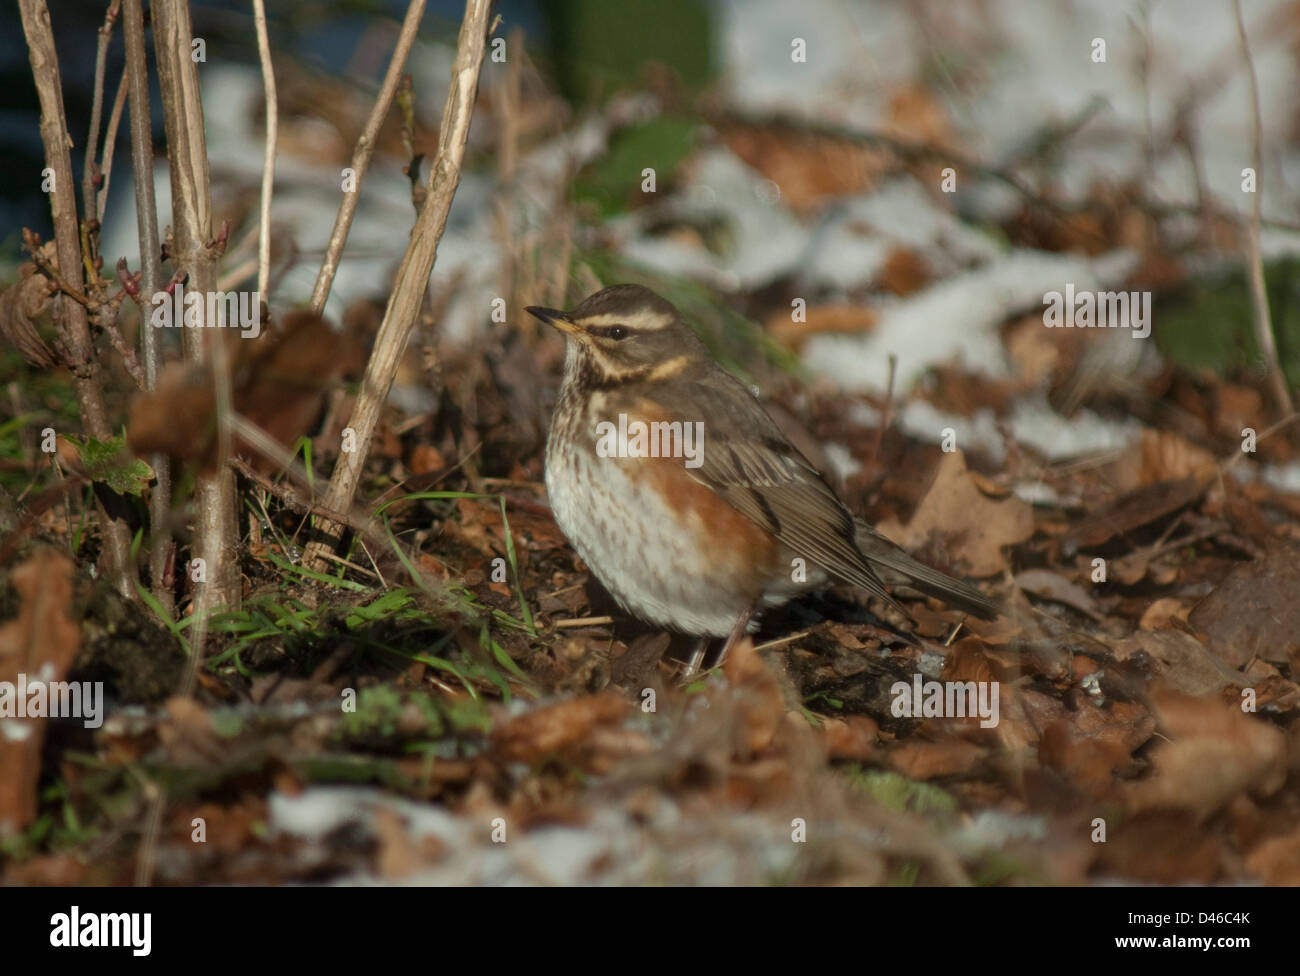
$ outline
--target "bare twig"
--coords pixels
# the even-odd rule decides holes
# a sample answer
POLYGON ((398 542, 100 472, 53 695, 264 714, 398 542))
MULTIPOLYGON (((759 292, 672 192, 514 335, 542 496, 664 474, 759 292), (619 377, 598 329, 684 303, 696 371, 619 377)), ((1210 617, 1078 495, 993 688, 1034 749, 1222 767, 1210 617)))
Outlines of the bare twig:
POLYGON ((122 334, 114 317, 105 316, 103 323, 105 333, 109 336, 110 342, 114 348, 119 354, 126 370, 139 389, 143 390, 147 389, 143 372, 134 353, 122 334))
MULTIPOLYGON (((71 144, 61 94, 61 83, 49 12, 43 0, 20 0, 19 7, 41 110, 41 133, 47 165, 53 172, 50 200, 59 266, 69 274, 82 265, 74 181, 68 149, 71 144)), ((63 299, 56 315, 62 345, 68 354, 79 411, 88 435, 104 441, 113 435, 103 396, 100 374, 85 307, 63 299)), ((136 597, 129 573, 130 532, 125 522, 111 518, 96 495, 107 560, 107 572, 119 593, 128 599, 136 597)))
POLYGON ((1252 195, 1251 215, 1246 228, 1247 268, 1252 303, 1255 338, 1264 359, 1271 393, 1278 416, 1288 416, 1293 408, 1285 377, 1280 367, 1273 333, 1264 273, 1260 238, 1263 182, 1261 170, 1262 160, 1262 126, 1259 93, 1255 66, 1250 51, 1240 1, 1234 0, 1233 5, 1242 57, 1245 61, 1251 97, 1252 119, 1252 161, 1255 177, 1255 191, 1252 195))
POLYGON ((127 95, 127 77, 125 71, 118 85, 106 132, 102 160, 100 165, 101 183, 97 196, 95 211, 96 218, 102 223, 108 197, 117 134, 127 95))
POLYGON ((95 181, 99 132, 102 119, 102 108, 105 83, 107 49, 110 45, 113 28, 120 11, 120 0, 112 0, 107 9, 104 21, 98 31, 92 100, 91 117, 86 145, 82 182, 83 212, 87 218, 97 213, 95 181))
POLYGON ((885 400, 875 438, 871 456, 871 463, 874 467, 879 461, 881 449, 885 433, 891 422, 895 378, 897 363, 897 356, 891 353, 888 358, 889 369, 885 400))
MULTIPOLYGON (((205 296, 215 289, 218 250, 213 234, 208 165, 202 108, 196 66, 191 57, 192 33, 186 0, 154 0, 151 10, 170 166, 174 264, 188 273, 187 289, 205 296)), ((241 601, 241 579, 236 557, 237 519, 234 475, 220 462, 213 473, 200 476, 195 488, 196 556, 204 561, 205 580, 195 587, 195 622, 191 638, 192 652, 180 691, 183 696, 192 693, 204 651, 208 618, 218 607, 237 608, 241 601)), ((190 364, 211 372, 218 406, 219 444, 228 445, 229 376, 226 370, 224 340, 217 329, 203 327, 182 329, 183 354, 190 364)), ((195 311, 206 316, 205 301, 195 311)))
POLYGON ((25 244, 37 268, 54 283, 59 292, 74 300, 78 304, 92 314, 98 309, 98 303, 82 293, 80 289, 63 277, 58 267, 41 252, 39 238, 34 235, 28 238, 25 233, 25 244))
MULTIPOLYGON (((124 0, 123 32, 126 52, 126 72, 130 96, 130 134, 141 270, 142 310, 148 306, 152 296, 162 290, 161 252, 155 196, 150 105, 142 6, 142 0, 124 0)), ((169 456, 159 451, 148 459, 156 475, 149 501, 150 519, 149 556, 151 591, 162 607, 170 614, 174 604, 172 588, 166 583, 166 566, 172 539, 170 522, 172 485, 169 456)), ((150 390, 155 388, 162 369, 162 351, 157 331, 143 322, 143 311, 140 331, 145 387, 150 390)))
POLYGON ((354 181, 351 191, 345 191, 329 240, 325 256, 313 290, 310 306, 315 313, 322 314, 337 270, 359 199, 362 182, 375 148, 380 128, 388 113, 425 8, 425 0, 413 0, 410 4, 377 99, 353 153, 350 164, 354 181))
MULTIPOLYGON (((344 511, 350 507, 377 423, 426 292, 428 281, 458 182, 477 91, 479 72, 485 51, 490 0, 467 0, 439 136, 438 152, 427 197, 417 219, 390 298, 349 424, 355 435, 355 451, 340 454, 324 499, 326 507, 344 511)), ((338 523, 326 522, 320 528, 325 539, 309 544, 303 562, 311 568, 325 563, 319 554, 326 549, 333 549, 343 533, 338 523)))
POLYGON ((270 239, 270 216, 278 126, 278 109, 275 78, 270 53, 264 0, 253 0, 258 49, 265 94, 266 131, 260 202, 258 268, 258 294, 261 300, 269 302, 270 239))
POLYGON ((599 615, 580 618, 571 618, 554 621, 553 625, 555 629, 574 629, 609 625, 614 622, 614 617, 607 615, 599 615))

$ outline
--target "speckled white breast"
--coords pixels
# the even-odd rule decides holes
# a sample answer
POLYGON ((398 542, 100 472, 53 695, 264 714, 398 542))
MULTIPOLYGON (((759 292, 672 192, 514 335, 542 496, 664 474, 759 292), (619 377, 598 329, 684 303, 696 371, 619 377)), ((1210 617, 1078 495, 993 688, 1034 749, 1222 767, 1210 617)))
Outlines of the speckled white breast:
MULTIPOLYGON (((556 521, 583 560, 620 605, 638 617, 653 624, 691 634, 726 636, 750 602, 749 595, 710 572, 705 549, 698 540, 711 538, 695 514, 675 511, 657 494, 630 477, 640 459, 597 456, 594 451, 555 452, 553 435, 547 450, 546 478, 547 490, 556 521)), ((726 544, 721 539, 709 544, 726 544)))

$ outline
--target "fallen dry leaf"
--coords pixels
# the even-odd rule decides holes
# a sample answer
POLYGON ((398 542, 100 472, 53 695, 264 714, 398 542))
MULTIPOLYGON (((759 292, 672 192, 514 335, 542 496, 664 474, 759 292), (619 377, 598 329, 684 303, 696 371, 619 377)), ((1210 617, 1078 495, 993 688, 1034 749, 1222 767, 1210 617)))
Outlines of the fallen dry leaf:
POLYGON ((527 762, 537 762, 585 745, 596 728, 620 722, 630 709, 629 703, 617 692, 604 693, 578 698, 539 708, 509 720, 494 729, 491 738, 494 747, 503 759, 527 762))
POLYGON ((1155 663, 1160 680, 1170 689, 1183 694, 1197 696, 1213 694, 1233 685, 1243 686, 1249 683, 1247 678, 1237 671, 1228 667, 1192 635, 1176 629, 1138 630, 1131 636, 1114 644, 1112 652, 1118 661, 1127 661, 1138 653, 1143 653, 1155 663))
POLYGON ((1185 811, 1152 810, 1112 825, 1106 843, 1096 845, 1103 871, 1119 880, 1170 884, 1182 882, 1210 883, 1218 876, 1223 844, 1218 834, 1200 830, 1185 811))
MULTIPOLYGON (((74 566, 69 558, 53 548, 41 547, 10 573, 9 581, 17 595, 18 614, 0 626, 0 683, 8 683, 11 706, 27 710, 27 700, 17 701, 21 675, 27 683, 62 681, 77 657, 81 644, 81 627, 71 616, 74 566)), ((41 769, 41 750, 45 738, 47 717, 14 716, 0 718, 0 766, 6 787, 0 790, 0 836, 21 830, 36 816, 37 808, 36 788, 41 769)))
POLYGON ((733 647, 723 665, 723 670, 738 700, 738 713, 744 738, 744 748, 750 756, 760 755, 772 749, 785 722, 786 708, 784 691, 779 680, 753 646, 752 640, 746 637, 733 647))
POLYGON ((1175 620, 1186 622, 1188 618, 1189 608, 1182 601, 1175 598, 1163 598, 1152 602, 1144 612, 1139 622, 1139 627, 1144 630, 1159 630, 1171 627, 1175 620))
POLYGON ((191 765, 219 762, 225 758, 227 747, 216 734, 209 711, 194 699, 177 695, 167 699, 164 707, 169 719, 159 725, 157 731, 159 739, 174 762, 191 765))
POLYGON ((937 742, 911 740, 896 742, 886 749, 885 756, 888 766, 912 780, 926 780, 934 778, 968 774, 975 770, 983 760, 988 752, 983 747, 964 740, 954 738, 937 742))
POLYGON ((1122 491, 1188 478, 1199 483, 1209 482, 1217 475, 1218 459, 1207 450, 1171 432, 1144 428, 1138 441, 1125 451, 1110 468, 1109 475, 1113 483, 1122 491))
POLYGON ((923 255, 909 248, 902 247, 892 250, 875 280, 875 286, 880 290, 899 296, 905 296, 921 290, 929 283, 932 275, 929 264, 923 255))
POLYGON ((1199 823, 1242 793, 1266 797, 1281 787, 1286 778, 1286 739, 1277 727, 1243 712, 1240 706, 1225 703, 1218 697, 1198 698, 1163 692, 1152 698, 1160 730, 1167 739, 1155 747, 1152 756, 1153 771, 1149 778, 1132 785, 1128 793, 1131 809, 1142 811, 1162 809, 1187 811, 1199 823))
MULTIPOLYGON (((1072 535, 1077 545, 1084 548, 1093 548, 1189 505, 1203 494, 1208 482, 1190 477, 1143 485, 1125 493, 1098 508, 1082 519, 1073 527, 1072 535)), ((1140 552, 1133 555, 1142 559, 1141 571, 1136 578, 1140 579, 1146 572, 1146 555, 1140 552)))
MULTIPOLYGON (((299 438, 308 433, 323 407, 325 394, 340 377, 360 371, 363 339, 354 329, 336 333, 323 318, 303 309, 286 312, 278 327, 255 339, 241 340, 236 329, 223 336, 231 359, 231 395, 236 413, 264 431, 287 451, 292 451, 299 438)), ((173 362, 164 369, 155 390, 137 395, 131 402, 127 441, 138 456, 158 450, 178 459, 195 460, 207 469, 217 462, 217 446, 212 383, 208 371, 173 362)), ((273 471, 279 465, 236 437, 234 448, 261 471, 273 471)))
POLYGON ((961 451, 944 454, 931 484, 905 528, 892 519, 877 524, 878 530, 897 544, 912 550, 926 547, 935 536, 943 541, 943 548, 951 557, 954 564, 976 577, 992 576, 1009 566, 1001 548, 1027 540, 1035 531, 1031 506, 1015 496, 993 499, 981 492, 967 469, 961 451))
POLYGON ((1271 837, 1256 845, 1246 857, 1246 868, 1265 885, 1284 886, 1300 886, 1300 828, 1288 835, 1271 837))
POLYGON ((1189 615, 1188 621, 1196 630, 1206 634, 1209 649, 1232 668, 1242 668, 1255 656, 1274 663, 1290 663, 1294 673, 1300 665, 1300 545, 1279 539, 1266 552, 1263 558, 1239 564, 1189 615))
POLYGON ((799 349, 804 341, 816 334, 856 334, 870 331, 878 321, 877 313, 873 310, 862 306, 842 304, 811 305, 804 310, 803 321, 795 321, 792 317, 792 311, 783 309, 773 313, 765 322, 765 329, 775 340, 792 349, 799 349))
POLYGON ((1015 582, 1020 588, 1043 598, 1072 607, 1095 620, 1101 620, 1103 615, 1097 603, 1087 591, 1058 573, 1045 569, 1037 568, 1024 571, 1016 575, 1015 582))
MULTIPOLYGON (((59 364, 59 359, 40 335, 34 321, 46 313, 52 296, 48 279, 42 274, 38 274, 36 264, 28 262, 19 266, 19 279, 8 288, 0 292, 0 336, 8 340, 31 366, 49 369, 59 364)), ((57 267, 52 240, 42 247, 42 255, 57 267)))
POLYGON ((1116 702, 1105 710, 1083 698, 1077 708, 1045 728, 1039 744, 1038 755, 1040 761, 1064 774, 1077 786, 1090 795, 1100 798, 1109 795, 1115 787, 1114 773, 1117 769, 1130 763, 1132 753, 1149 739, 1155 728, 1155 721, 1149 712, 1141 705, 1116 702))
POLYGON ((876 740, 879 730, 877 723, 868 716, 851 714, 841 718, 823 718, 822 730, 829 756, 835 759, 865 760, 871 758, 876 750, 876 740))
POLYGON ((836 197, 860 193, 872 186, 896 164, 892 153, 831 135, 810 133, 795 127, 777 124, 763 126, 735 124, 718 128, 723 140, 737 156, 780 188, 782 200, 797 212, 806 213, 817 209, 836 197))

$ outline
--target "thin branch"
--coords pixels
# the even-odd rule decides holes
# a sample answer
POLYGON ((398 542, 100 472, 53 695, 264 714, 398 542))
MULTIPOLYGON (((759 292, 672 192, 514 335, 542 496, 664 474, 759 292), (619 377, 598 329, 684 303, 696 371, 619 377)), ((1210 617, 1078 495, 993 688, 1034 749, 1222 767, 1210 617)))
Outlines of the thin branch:
POLYGON ((310 307, 318 315, 322 314, 337 270, 359 199, 362 182, 375 148, 380 128, 387 116, 425 9, 425 0, 411 1, 378 96, 351 158, 350 166, 354 182, 350 191, 345 191, 329 240, 325 256, 313 290, 310 307))
POLYGON ((118 87, 106 132, 102 160, 100 166, 102 182, 98 192, 95 213, 98 220, 102 223, 107 202, 117 134, 127 95, 127 77, 124 71, 118 87))
POLYGON ((1285 377, 1279 365, 1266 288, 1260 239, 1263 183, 1261 170, 1262 162, 1262 121, 1256 69, 1250 51, 1240 1, 1234 0, 1234 10, 1241 52, 1247 68, 1252 110, 1252 161, 1255 177, 1255 191, 1252 195, 1251 215, 1246 230, 1248 280, 1252 299, 1253 322, 1256 341, 1264 360, 1271 392, 1278 415, 1284 417, 1292 413, 1293 408, 1285 377))
MULTIPOLYGON (((130 135, 139 247, 141 258, 142 322, 140 331, 145 389, 155 390, 162 368, 162 350, 157 331, 143 323, 143 312, 153 295, 162 290, 161 253, 154 185, 153 151, 149 89, 142 7, 142 0, 124 0, 123 32, 126 52, 126 69, 130 98, 130 135)), ((169 456, 158 451, 148 459, 156 475, 149 499, 150 520, 149 555, 151 590, 162 607, 170 614, 174 603, 172 587, 167 584, 167 564, 172 541, 171 524, 171 503, 172 485, 169 456)))
POLYGON ((270 214, 274 175, 274 167, 278 130, 278 108, 275 78, 270 53, 264 0, 253 0, 254 14, 259 56, 265 96, 266 129, 260 203, 257 293, 262 301, 269 301, 270 246, 270 214))
POLYGON ((145 378, 134 352, 126 341, 119 328, 116 321, 116 316, 111 317, 105 316, 101 324, 113 347, 119 354, 123 362, 124 367, 140 390, 146 390, 145 378))
MULTIPOLYGON (((190 56, 193 40, 188 3, 183 0, 156 0, 150 5, 167 140, 171 185, 174 264, 188 273, 187 290, 205 296, 215 291, 217 258, 223 242, 213 234, 208 163, 203 112, 196 65, 190 56)), ((196 586, 194 603, 195 621, 191 639, 193 649, 179 693, 186 697, 193 691, 204 652, 209 616, 218 608, 238 609, 243 589, 237 558, 238 524, 234 474, 224 467, 224 452, 214 473, 199 476, 194 495, 196 534, 194 554, 203 560, 207 578, 196 586)), ((230 380, 226 367, 224 330, 201 326, 181 330, 185 360, 212 376, 218 407, 219 444, 229 445, 228 419, 230 380)), ((205 316, 204 302, 195 311, 205 316)))
MULTIPOLYGON (((340 454, 324 499, 325 506, 342 512, 350 508, 374 432, 423 300, 453 197, 457 189, 486 45, 490 0, 467 0, 439 136, 437 157, 431 176, 429 191, 415 225, 390 298, 349 424, 355 435, 355 451, 340 454)), ((320 553, 335 546, 344 531, 338 523, 327 522, 320 527, 324 540, 310 543, 304 555, 304 563, 312 568, 325 565, 320 553)))
MULTIPOLYGON (((49 195, 59 266, 69 274, 83 265, 75 196, 76 192, 68 147, 72 144, 64 112, 56 48, 48 10, 43 0, 20 0, 19 8, 41 110, 40 130, 45 152, 46 165, 54 174, 49 195)), ((105 441, 114 434, 106 409, 97 361, 85 307, 65 299, 60 301, 56 316, 61 345, 68 353, 79 412, 88 435, 105 441)), ((130 575, 130 533, 125 521, 110 518, 96 492, 96 500, 107 562, 107 573, 120 594, 129 600, 136 598, 130 575)))
POLYGON ((95 181, 99 132, 102 119, 102 108, 105 83, 107 50, 110 44, 113 28, 120 12, 120 0, 112 0, 107 9, 104 21, 98 30, 91 115, 84 162, 82 187, 83 203, 83 213, 88 217, 97 213, 95 181))

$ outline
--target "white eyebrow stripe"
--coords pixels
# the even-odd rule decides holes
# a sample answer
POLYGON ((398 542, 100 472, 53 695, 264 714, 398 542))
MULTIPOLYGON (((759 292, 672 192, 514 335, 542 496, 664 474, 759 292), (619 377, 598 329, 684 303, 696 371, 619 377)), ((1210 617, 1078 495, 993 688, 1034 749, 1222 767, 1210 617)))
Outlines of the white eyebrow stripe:
POLYGON ((671 318, 662 314, 637 311, 630 314, 622 313, 606 313, 581 318, 577 322, 584 328, 597 328, 618 325, 625 325, 631 328, 644 331, 655 331, 667 328, 672 322, 671 318))

